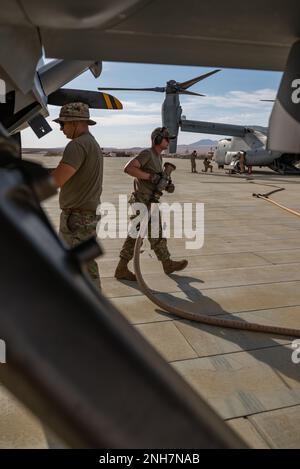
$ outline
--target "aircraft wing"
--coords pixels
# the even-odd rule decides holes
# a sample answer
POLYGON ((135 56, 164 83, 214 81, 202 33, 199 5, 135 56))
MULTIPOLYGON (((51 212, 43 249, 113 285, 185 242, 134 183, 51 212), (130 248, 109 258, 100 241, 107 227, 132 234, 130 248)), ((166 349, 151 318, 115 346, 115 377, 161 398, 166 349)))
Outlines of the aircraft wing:
MULTIPOLYGON (((106 0, 102 1, 56 0, 0 0, 2 14, 0 22, 0 35, 11 48, 17 37, 27 37, 21 43, 20 48, 17 52, 19 62, 24 65, 38 60, 41 52, 40 37, 47 57, 56 57, 83 60, 93 60, 99 57, 107 61, 122 61, 247 68, 270 70, 283 70, 291 46, 299 37, 300 3, 295 0, 267 0, 263 1, 252 0, 251 5, 237 0, 198 2, 194 0, 185 0, 184 5, 178 0, 106 0)), ((24 85, 35 69, 31 64, 24 73, 24 85)))

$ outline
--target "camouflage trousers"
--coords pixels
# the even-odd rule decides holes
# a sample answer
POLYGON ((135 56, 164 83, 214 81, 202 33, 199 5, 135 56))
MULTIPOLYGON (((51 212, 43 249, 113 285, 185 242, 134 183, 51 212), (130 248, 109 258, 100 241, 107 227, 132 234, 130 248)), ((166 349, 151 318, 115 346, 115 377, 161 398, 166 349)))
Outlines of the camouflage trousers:
MULTIPOLYGON (((148 240, 150 243, 151 248, 155 253, 159 261, 164 261, 170 259, 170 254, 167 245, 167 240, 162 235, 162 228, 161 217, 159 214, 159 222, 158 237, 151 237, 151 220, 149 221, 148 228, 148 240)), ((134 248, 136 239, 128 235, 124 243, 120 253, 120 257, 128 261, 132 260, 134 253, 134 248)), ((147 207, 148 210, 150 210, 151 201, 149 196, 145 194, 133 193, 129 199, 129 204, 132 204, 136 202, 144 203, 147 207)), ((133 215, 129 218, 132 220, 139 214, 137 213, 136 215, 133 215)))
MULTIPOLYGON (((90 211, 77 211, 62 210, 60 217, 60 221, 59 234, 69 247, 74 247, 83 241, 93 236, 96 236, 96 230, 97 224, 101 217, 90 211)), ((87 263, 87 270, 95 286, 101 290, 100 276, 98 266, 95 260, 93 260, 87 263)))
POLYGON ((205 172, 209 171, 207 170, 210 169, 210 173, 211 171, 212 173, 213 167, 212 165, 205 165, 204 168, 205 169, 201 171, 205 172))

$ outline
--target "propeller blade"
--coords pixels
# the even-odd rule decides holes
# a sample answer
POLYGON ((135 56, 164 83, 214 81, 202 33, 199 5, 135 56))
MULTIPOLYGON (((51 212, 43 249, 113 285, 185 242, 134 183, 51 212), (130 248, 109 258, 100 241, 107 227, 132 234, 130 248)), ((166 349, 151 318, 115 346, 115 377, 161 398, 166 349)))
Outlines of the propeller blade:
POLYGON ((260 101, 265 102, 275 102, 275 99, 260 99, 260 101))
POLYGON ((185 91, 180 91, 179 94, 183 94, 197 96, 204 97, 207 95, 197 93, 195 92, 188 91, 184 90, 185 91))
POLYGON ((48 98, 48 104, 52 105, 61 106, 71 102, 82 102, 88 104, 91 109, 123 109, 121 102, 116 98, 108 94, 95 91, 83 90, 70 89, 66 88, 62 88, 50 94, 48 98))
POLYGON ((99 87, 98 90, 102 90, 119 91, 148 91, 161 92, 165 92, 166 88, 164 87, 146 88, 119 88, 99 87))
POLYGON ((184 89, 187 89, 193 85, 199 82, 220 71, 222 71, 219 69, 215 69, 217 70, 212 71, 194 78, 190 80, 180 83, 178 83, 179 86, 184 89))

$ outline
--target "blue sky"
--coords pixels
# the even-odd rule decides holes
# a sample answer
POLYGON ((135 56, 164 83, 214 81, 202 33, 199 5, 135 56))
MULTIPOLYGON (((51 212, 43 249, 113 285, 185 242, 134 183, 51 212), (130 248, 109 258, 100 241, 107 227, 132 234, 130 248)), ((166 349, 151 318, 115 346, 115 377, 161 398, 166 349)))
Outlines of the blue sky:
MULTIPOLYGON (((281 78, 281 73, 249 70, 223 69, 222 71, 193 86, 190 90, 208 95, 204 98, 181 95, 180 99, 184 114, 188 119, 221 122, 245 125, 260 125, 267 126, 272 104, 258 101, 262 98, 269 99, 275 97, 281 78)), ((100 110, 90 112, 99 124, 90 129, 102 146, 125 148, 136 146, 149 146, 149 136, 153 128, 161 125, 161 107, 164 97, 164 93, 144 92, 110 92, 122 101, 124 109, 120 111, 100 110)), ((89 71, 72 81, 66 86, 80 89, 95 90, 100 86, 119 87, 148 87, 163 86, 169 80, 185 81, 213 69, 205 67, 196 67, 142 64, 116 63, 104 62, 101 76, 96 80, 89 71)), ((23 147, 49 147, 64 146, 67 142, 57 125, 53 123, 53 131, 39 141, 30 129, 26 129, 22 134, 23 147)), ((186 144, 194 142, 202 138, 219 139, 217 137, 200 134, 179 132, 179 143, 186 144)), ((49 106, 50 113, 49 122, 58 115, 60 108, 49 106)))

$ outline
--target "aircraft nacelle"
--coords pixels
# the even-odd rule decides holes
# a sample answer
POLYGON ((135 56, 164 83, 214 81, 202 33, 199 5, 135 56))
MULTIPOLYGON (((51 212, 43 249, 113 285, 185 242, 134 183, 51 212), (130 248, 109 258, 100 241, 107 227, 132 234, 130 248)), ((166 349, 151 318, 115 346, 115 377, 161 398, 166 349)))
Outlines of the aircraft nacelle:
POLYGON ((267 166, 271 164, 274 160, 274 159, 279 158, 282 154, 278 152, 275 152, 269 151, 265 149, 260 149, 258 150, 251 150, 247 152, 246 153, 246 164, 252 165, 255 166, 267 166))
POLYGON ((225 164, 230 164, 225 162, 226 156, 227 153, 230 152, 231 146, 231 139, 224 139, 219 141, 215 151, 214 152, 214 156, 213 158, 216 163, 221 166, 225 164))
POLYGON ((226 165, 230 165, 237 157, 239 151, 244 151, 246 155, 246 163, 250 164, 254 166, 267 166, 271 164, 275 159, 280 157, 283 154, 279 152, 273 152, 269 151, 263 146, 254 149, 250 149, 248 144, 240 138, 230 138, 226 139, 223 139, 219 141, 214 154, 214 161, 220 166, 226 165))
POLYGON ((176 136, 176 139, 170 141, 169 152, 172 153, 176 153, 177 145, 177 138, 179 129, 179 125, 181 120, 182 109, 179 102, 179 98, 177 94, 166 94, 166 97, 163 103, 162 108, 162 125, 170 130, 170 134, 176 136))
MULTIPOLYGON (((245 158, 245 163, 252 166, 267 166, 273 163, 274 159, 281 157, 281 153, 277 153, 269 151, 265 149, 259 149, 257 150, 252 150, 246 151, 245 158)), ((227 151, 222 158, 215 157, 215 161, 220 165, 229 165, 238 158, 238 151, 227 151)))
POLYGON ((218 164, 219 168, 225 165, 235 167, 238 162, 238 155, 239 151, 245 151, 245 164, 248 166, 257 166, 261 167, 266 166, 281 174, 299 174, 299 170, 296 165, 300 163, 300 154, 291 154, 267 150, 265 146, 250 149, 246 142, 239 138, 227 138, 219 141, 214 153, 213 160, 218 164))

